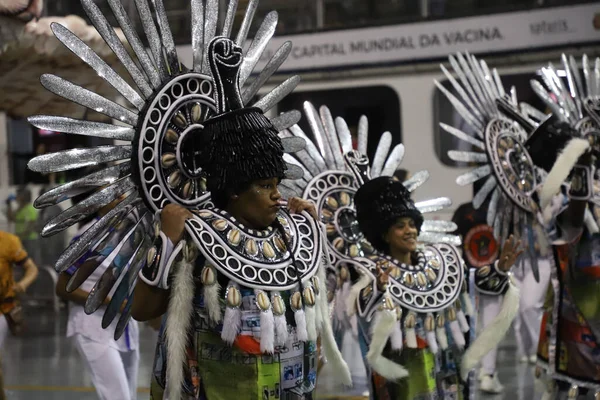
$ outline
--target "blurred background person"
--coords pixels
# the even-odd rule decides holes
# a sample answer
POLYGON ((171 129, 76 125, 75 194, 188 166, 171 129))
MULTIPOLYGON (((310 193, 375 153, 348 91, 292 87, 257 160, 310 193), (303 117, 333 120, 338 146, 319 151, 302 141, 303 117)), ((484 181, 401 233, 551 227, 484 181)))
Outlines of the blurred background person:
POLYGON ((514 328, 518 354, 520 362, 525 363, 529 362, 535 365, 543 311, 543 306, 551 274, 550 246, 544 233, 538 225, 529 226, 529 234, 533 234, 535 238, 535 248, 527 248, 526 252, 533 252, 529 257, 523 257, 513 269, 513 273, 520 286, 520 298, 519 311, 514 322, 514 328), (535 280, 530 257, 536 257, 538 262, 539 282, 535 280))
POLYGON ((9 222, 14 223, 14 233, 20 240, 24 248, 30 257, 37 263, 39 263, 38 226, 38 219, 39 213, 32 203, 32 194, 30 189, 26 186, 22 186, 17 189, 16 196, 9 196, 6 201, 6 215, 9 222), (17 203, 13 209, 13 201, 17 203))
MULTIPOLYGON (((102 318, 104 313, 101 309, 88 316, 83 309, 90 292, 106 271, 109 265, 105 262, 91 260, 92 257, 105 258, 115 247, 116 243, 107 242, 105 246, 101 245, 100 254, 89 252, 65 272, 60 275, 57 284, 56 293, 60 298, 69 302, 69 310, 67 328, 67 337, 72 338, 80 355, 85 362, 93 384, 100 399, 105 400, 136 400, 139 363, 139 329, 137 321, 131 319, 123 334, 118 340, 113 339, 118 317, 107 329, 102 328, 102 318), (77 269, 87 261, 100 263, 80 287, 71 292, 67 292, 67 284, 77 269)), ((71 241, 75 240, 116 204, 112 203, 102 209, 95 215, 80 222, 77 234, 71 241)), ((90 194, 86 193, 72 198, 74 205, 84 200, 90 194)), ((103 309, 112 300, 108 297, 104 300, 103 309)), ((117 267, 118 263, 127 260, 121 260, 117 258, 113 261, 117 267)))
MULTIPOLYGON (((19 301, 18 296, 26 292, 30 285, 34 282, 38 275, 38 269, 36 265, 28 255, 18 237, 7 232, 0 231, 0 312, 3 317, 0 317, 0 353, 3 344, 9 332, 16 336, 22 334, 24 327, 23 311, 19 301), (24 269, 24 274, 23 278, 16 282, 14 276, 14 265, 24 269)), ((0 367, 0 399, 4 399, 4 392, 2 375, 0 367)))

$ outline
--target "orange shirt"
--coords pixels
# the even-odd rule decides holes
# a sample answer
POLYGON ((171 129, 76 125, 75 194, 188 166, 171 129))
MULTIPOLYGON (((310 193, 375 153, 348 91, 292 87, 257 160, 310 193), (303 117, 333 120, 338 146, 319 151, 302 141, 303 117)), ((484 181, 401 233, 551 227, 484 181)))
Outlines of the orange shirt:
POLYGON ((13 270, 13 264, 23 262, 28 258, 28 254, 23 248, 21 241, 17 236, 0 230, 0 314, 4 314, 10 311, 15 305, 14 279, 13 270))

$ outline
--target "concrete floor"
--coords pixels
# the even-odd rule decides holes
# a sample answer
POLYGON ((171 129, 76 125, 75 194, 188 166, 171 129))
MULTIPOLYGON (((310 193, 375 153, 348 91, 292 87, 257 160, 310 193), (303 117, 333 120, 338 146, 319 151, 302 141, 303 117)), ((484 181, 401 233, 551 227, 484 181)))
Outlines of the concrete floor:
MULTIPOLYGON (((56 318, 52 309, 40 308, 35 311, 36 319, 30 312, 28 333, 22 338, 8 337, 2 352, 5 385, 7 389, 7 398, 11 400, 91 400, 97 398, 83 364, 73 344, 65 336, 66 314, 63 310, 56 318)), ((505 394, 494 396, 486 396, 475 391, 474 399, 490 399, 531 400, 538 399, 542 396, 534 391, 533 366, 519 363, 516 359, 514 341, 509 337, 501 346, 498 357, 500 379, 506 389, 505 394)), ((141 357, 139 381, 138 399, 147 399, 156 333, 149 327, 141 326, 141 357)), ((367 389, 365 381, 356 380, 354 389, 342 393, 323 384, 320 390, 320 399, 360 399, 367 389)), ((319 382, 328 382, 326 372, 319 382)))

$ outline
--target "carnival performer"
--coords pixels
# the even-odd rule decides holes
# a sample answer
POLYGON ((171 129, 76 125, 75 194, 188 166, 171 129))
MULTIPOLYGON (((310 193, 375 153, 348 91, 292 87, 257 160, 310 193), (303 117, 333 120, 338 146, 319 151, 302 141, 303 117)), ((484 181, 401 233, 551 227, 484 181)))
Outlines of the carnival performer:
POLYGON ((56 267, 61 272, 78 263, 90 260, 83 277, 101 264, 90 259, 89 250, 114 237, 118 244, 108 256, 127 261, 111 264, 92 289, 86 301, 86 312, 94 312, 108 301, 101 322, 108 327, 118 316, 115 337, 122 335, 132 314, 139 320, 149 320, 166 313, 157 347, 151 394, 153 399, 310 399, 315 393, 319 338, 326 361, 332 364, 343 384, 351 385, 350 373, 337 348, 328 316, 325 270, 329 261, 320 225, 307 211, 309 204, 292 198, 284 208, 278 190, 279 181, 301 177, 302 170, 283 161, 284 153, 302 150, 305 141, 280 139, 276 133, 297 123, 300 117, 297 112, 282 113, 270 120, 264 115, 299 84, 298 76, 288 79, 254 102, 255 95, 292 50, 290 42, 284 43, 258 75, 250 77, 276 28, 277 12, 267 14, 246 51, 242 51, 258 1, 250 1, 235 40, 230 38, 238 1, 229 2, 222 27, 217 35, 218 1, 191 1, 193 64, 189 70, 179 61, 162 0, 152 1, 154 16, 147 1, 136 2, 151 51, 147 51, 118 0, 109 3, 139 64, 134 61, 93 0, 82 0, 84 11, 130 74, 139 91, 134 89, 71 32, 57 24, 52 25, 54 35, 119 91, 133 108, 125 107, 55 76, 44 75, 41 80, 49 90, 120 121, 119 125, 35 115, 29 119, 34 126, 75 134, 95 132, 100 136, 131 141, 131 145, 101 146, 42 155, 30 161, 29 168, 46 173, 106 163, 109 167, 49 191, 35 201, 38 207, 56 203, 79 193, 90 193, 87 198, 50 221, 41 232, 44 237, 65 229, 124 195, 124 199, 91 226, 61 254, 56 267), (140 216, 134 224, 120 223, 132 213, 140 216))
POLYGON ((575 58, 562 55, 562 63, 569 78, 566 84, 562 84, 553 65, 540 71, 546 87, 537 81, 532 81, 532 88, 552 111, 550 116, 540 115, 533 119, 527 111, 499 101, 506 114, 531 133, 525 144, 534 164, 548 173, 533 198, 539 206, 540 221, 545 225, 552 243, 555 263, 545 305, 538 350, 538 368, 535 375, 546 383, 545 399, 564 398, 574 399, 591 394, 600 399, 600 306, 600 281, 597 255, 600 251, 597 205, 598 187, 598 143, 600 120, 598 81, 600 74, 600 60, 596 58, 595 67, 591 67, 587 57, 583 55, 582 64, 585 80, 581 76, 575 58))
MULTIPOLYGON (((462 398, 458 365, 465 342, 463 334, 468 328, 460 300, 447 304, 446 309, 439 310, 434 319, 433 295, 439 302, 441 292, 448 294, 449 290, 437 276, 442 275, 451 276, 453 271, 462 266, 458 250, 448 245, 436 245, 418 250, 417 239, 423 223, 423 216, 410 199, 408 190, 401 183, 389 178, 381 177, 366 183, 360 188, 355 197, 358 221, 366 237, 380 253, 371 259, 378 266, 376 283, 364 289, 359 298, 359 309, 375 299, 365 296, 365 291, 373 291, 384 304, 397 293, 399 287, 417 288, 423 298, 414 297, 417 307, 406 303, 392 308, 397 315, 388 346, 378 350, 378 346, 385 346, 384 316, 379 314, 382 319, 373 321, 369 324, 373 334, 367 356, 373 369, 372 382, 375 399, 386 398, 404 399, 423 398, 462 398), (376 353, 406 368, 409 379, 399 380, 389 379, 389 371, 382 359, 377 360, 376 353), (445 338, 444 317, 448 323, 451 341, 445 338), (447 257, 431 257, 432 248, 437 249, 447 257), (400 341, 401 320, 404 328, 405 346, 400 341), (448 255, 453 250, 456 264, 448 263, 448 255), (416 322, 417 314, 425 314, 421 324, 416 322), (405 313, 404 319, 399 319, 405 313)), ((508 282, 506 274, 520 254, 519 244, 510 236, 488 277, 494 276, 508 282)), ((497 330, 498 316, 505 318, 499 311, 494 322, 486 327, 497 330)), ((474 342, 470 351, 478 354, 481 343, 474 342)), ((491 348, 498 343, 486 343, 491 348)))
MULTIPOLYGON (((368 121, 364 117, 359 121, 358 150, 353 150, 350 132, 345 121, 340 118, 334 120, 325 105, 318 111, 308 102, 303 106, 316 143, 307 142, 307 149, 294 154, 296 163, 304 169, 304 185, 299 185, 304 197, 315 202, 322 221, 326 224, 334 274, 337 278, 333 319, 343 322, 357 316, 356 329, 368 374, 371 399, 393 398, 402 399, 460 397, 460 381, 457 364, 461 351, 453 352, 451 348, 462 350, 465 344, 464 334, 469 328, 466 317, 470 310, 462 261, 456 247, 461 241, 449 232, 456 230, 456 224, 446 221, 425 221, 421 212, 438 211, 452 204, 448 198, 437 198, 414 203, 409 194, 428 180, 428 171, 418 171, 402 184, 393 176, 403 159, 404 145, 392 146, 392 136, 388 131, 381 136, 372 163, 365 154, 368 141, 368 121), (430 245, 417 250, 417 238, 430 245), (401 262, 396 259, 400 251, 404 251, 401 262), (381 311, 382 304, 394 312, 381 311), (384 242, 383 236, 388 236, 392 243, 384 242)), ((485 353, 499 341, 510 325, 518 295, 512 287, 511 297, 501 321, 495 321, 493 329, 500 333, 476 344, 464 358, 463 366, 467 373, 485 353)), ((519 253, 512 238, 504 250, 502 268, 509 268, 519 253)), ((298 126, 283 132, 284 137, 308 137, 298 126)), ((500 275, 489 267, 489 278, 496 276, 508 286, 506 274, 500 270, 500 275)))

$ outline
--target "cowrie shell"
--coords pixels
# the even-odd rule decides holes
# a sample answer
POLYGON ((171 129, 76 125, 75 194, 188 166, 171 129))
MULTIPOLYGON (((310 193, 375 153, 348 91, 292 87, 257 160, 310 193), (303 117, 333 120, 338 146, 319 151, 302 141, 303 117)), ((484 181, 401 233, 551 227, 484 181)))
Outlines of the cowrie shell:
POLYGON ((416 315, 412 312, 410 312, 405 319, 405 326, 407 329, 411 329, 415 327, 416 325, 416 315))
POLYGON ((275 252, 273 248, 269 242, 265 241, 264 243, 263 241, 263 247, 262 251, 264 256, 269 259, 271 259, 275 258, 275 252))
POLYGON ((188 180, 184 185, 182 190, 182 194, 183 198, 188 199, 191 197, 193 187, 194 183, 192 180, 188 180))
POLYGON ((208 218, 212 216, 212 213, 207 211, 201 211, 197 214, 201 217, 204 218, 208 218))
POLYGON ((428 279, 431 283, 434 283, 436 280, 437 276, 435 272, 431 269, 429 268, 425 268, 425 273, 428 279))
POLYGON ((336 211, 339 206, 339 205, 336 199, 332 197, 328 197, 326 200, 326 204, 332 209, 336 211))
POLYGON ((433 331, 435 327, 435 323, 433 315, 429 314, 428 314, 425 319, 424 324, 426 330, 429 331, 433 331))
POLYGON ((444 314, 438 314, 436 319, 436 323, 438 328, 443 328, 445 325, 445 317, 442 315, 444 314))
POLYGON ((347 267, 346 266, 342 266, 341 268, 340 266, 340 277, 342 280, 343 281, 347 281, 350 275, 347 267))
POLYGON ((447 311, 447 316, 449 321, 455 321, 457 317, 456 314, 456 310, 453 308, 449 308, 447 311))
POLYGON ((351 257, 357 257, 359 254, 359 250, 356 244, 352 244, 350 247, 349 252, 351 257))
POLYGON ((333 240, 333 245, 338 251, 342 251, 344 247, 344 239, 340 237, 338 237, 333 240))
POLYGON ((174 130, 172 129, 168 129, 165 135, 165 139, 168 143, 172 144, 176 144, 179 138, 179 134, 174 130))
POLYGON ((228 226, 227 221, 226 221, 222 219, 217 219, 212 222, 212 226, 217 230, 220 231, 224 231, 227 227, 228 226))
POLYGON ((394 310, 395 306, 392 300, 389 296, 385 296, 383 302, 383 308, 387 310, 394 310))
POLYGON ((275 245, 278 250, 283 253, 287 251, 284 240, 280 237, 275 237, 274 240, 275 245))
POLYGON ((214 270, 213 267, 209 266, 205 266, 202 271, 201 275, 201 279, 202 283, 206 286, 211 286, 216 283, 216 275, 214 270))
POLYGON ((227 305, 230 307, 235 308, 240 306, 241 304, 241 294, 239 290, 235 287, 229 287, 227 291, 226 297, 227 305))
POLYGON ((294 311, 302 309, 302 301, 301 294, 300 292, 296 292, 291 296, 290 300, 290 304, 292 308, 294 311))
POLYGON ((396 266, 393 266, 389 268, 389 276, 396 280, 401 276, 401 270, 400 268, 396 266))
POLYGON ((334 225, 332 224, 327 224, 326 227, 326 231, 327 235, 331 235, 336 234, 337 231, 334 225))
POLYGON ((406 272, 405 274, 404 272, 403 280, 404 284, 405 284, 410 287, 413 287, 415 283, 415 279, 412 273, 408 272, 406 272))
POLYGON ((173 121, 173 123, 180 128, 184 129, 187 125, 187 122, 185 117, 181 111, 180 111, 174 116, 173 121))
POLYGON ((314 291, 317 296, 320 294, 320 285, 318 277, 314 276, 315 277, 311 278, 311 281, 313 285, 314 291))
POLYGON ((237 229, 232 229, 232 230, 228 232, 227 237, 229 243, 234 246, 238 246, 241 240, 241 234, 239 230, 237 229))
POLYGON ((310 286, 309 286, 304 288, 303 299, 304 297, 304 303, 308 306, 314 306, 315 304, 315 295, 312 287, 310 286))
POLYGON ((275 316, 279 316, 284 314, 286 310, 285 304, 281 296, 277 294, 278 295, 273 295, 272 298, 273 313, 275 316))
POLYGON ((245 249, 248 255, 255 256, 258 254, 258 247, 254 239, 248 239, 245 244, 245 249))
POLYGON ((174 189, 175 188, 180 184, 181 180, 181 175, 180 171, 177 170, 170 174, 170 176, 168 178, 168 183, 170 188, 174 189))
POLYGON ((350 197, 347 192, 342 192, 340 195, 340 202, 342 206, 348 206, 350 203, 350 197))
POLYGON ((424 273, 422 272, 418 272, 416 275, 416 279, 418 286, 419 286, 423 287, 427 285, 427 279, 424 273))
POLYGON ((403 312, 401 307, 400 306, 396 306, 395 308, 396 316, 397 320, 401 320, 403 312))
POLYGON ((194 104, 191 111, 192 121, 195 123, 199 122, 201 119, 202 109, 200 105, 198 104, 194 104))
POLYGON ((266 311, 270 308, 271 304, 271 303, 268 297, 265 292, 261 291, 256 295, 256 303, 258 308, 262 311, 266 311))
POLYGON ((161 163, 163 168, 168 168, 172 166, 176 163, 176 158, 175 154, 171 153, 166 153, 162 155, 161 159, 161 163))

